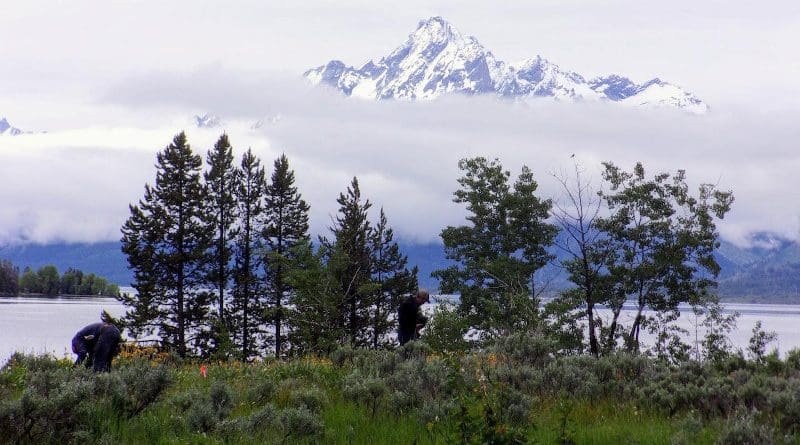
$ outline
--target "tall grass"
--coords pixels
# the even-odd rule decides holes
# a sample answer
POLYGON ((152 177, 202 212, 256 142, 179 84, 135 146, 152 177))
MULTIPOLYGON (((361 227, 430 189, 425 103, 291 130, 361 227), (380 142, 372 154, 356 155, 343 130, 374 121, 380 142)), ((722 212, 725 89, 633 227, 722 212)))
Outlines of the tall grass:
POLYGON ((419 344, 396 351, 339 351, 328 358, 311 357, 254 363, 181 361, 164 356, 129 353, 118 359, 111 374, 94 374, 54 358, 17 355, 0 370, 0 443, 229 444, 439 444, 472 443, 616 444, 746 443, 750 441, 797 443, 800 420, 800 375, 795 364, 773 360, 761 365, 737 358, 721 364, 667 365, 642 356, 558 357, 517 339, 484 351, 459 355, 435 355, 419 344))

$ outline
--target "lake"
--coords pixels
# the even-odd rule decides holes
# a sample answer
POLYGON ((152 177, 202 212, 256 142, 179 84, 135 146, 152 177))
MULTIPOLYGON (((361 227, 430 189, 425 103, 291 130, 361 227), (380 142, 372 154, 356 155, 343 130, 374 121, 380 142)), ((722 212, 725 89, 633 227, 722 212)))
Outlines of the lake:
POLYGON ((100 315, 103 309, 115 317, 124 314, 124 307, 116 300, 112 298, 84 297, 0 297, 0 363, 4 363, 11 354, 16 351, 31 353, 51 353, 59 357, 73 356, 71 349, 71 340, 77 331, 88 324, 100 321, 100 315))
MULTIPOLYGON (((78 297, 0 297, 0 366, 15 350, 30 353, 50 353, 60 357, 72 357, 70 342, 74 334, 85 325, 99 321, 101 311, 105 310, 115 317, 124 314, 124 308, 117 300, 110 298, 78 297)), ((800 348, 800 305, 783 305, 731 303, 725 305, 726 311, 737 311, 741 314, 738 320, 737 328, 731 335, 731 340, 736 348, 746 348, 754 324, 761 319, 764 330, 778 333, 778 340, 769 347, 777 347, 782 355, 792 348, 800 348)), ((688 308, 684 308, 679 324, 690 332, 690 338, 694 337, 695 316, 688 308)), ((624 322, 630 320, 635 313, 631 310, 625 310, 621 316, 624 322)), ((607 317, 608 313, 600 310, 600 317, 607 317)))

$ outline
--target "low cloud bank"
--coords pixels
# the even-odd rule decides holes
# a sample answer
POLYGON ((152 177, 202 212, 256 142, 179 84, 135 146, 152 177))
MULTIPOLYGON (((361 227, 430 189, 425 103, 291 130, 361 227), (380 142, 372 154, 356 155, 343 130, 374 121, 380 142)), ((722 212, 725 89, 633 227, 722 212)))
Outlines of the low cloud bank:
POLYGON ((694 116, 672 110, 631 110, 608 104, 568 104, 543 100, 517 104, 486 97, 450 97, 431 102, 372 102, 349 99, 323 88, 313 88, 294 76, 229 71, 213 66, 182 74, 157 73, 130 79, 103 93, 95 103, 77 111, 70 131, 0 138, 0 175, 5 180, 0 192, 0 243, 118 240, 120 226, 128 215, 127 205, 140 199, 145 181, 153 181, 155 154, 170 142, 173 135, 185 128, 192 146, 203 155, 223 130, 229 134, 237 156, 250 146, 269 168, 276 156, 286 152, 297 175, 298 186, 312 206, 312 230, 324 234, 336 210, 336 197, 358 175, 363 195, 384 209, 397 233, 405 239, 423 242, 436 240, 443 226, 461 223, 464 209, 452 203, 460 158, 479 155, 498 159, 515 174, 523 163, 531 167, 540 185, 540 196, 557 198, 561 191, 549 174, 570 168, 575 160, 585 167, 598 187, 602 160, 629 168, 639 160, 650 173, 685 169, 690 183, 712 182, 735 193, 734 209, 719 227, 725 239, 747 245, 750 232, 771 231, 796 240, 800 223, 799 158, 796 149, 800 108, 771 111, 716 107, 707 116, 694 116), (219 128, 192 128, 191 116, 207 112, 218 114, 223 122, 219 128), (113 109, 106 120, 97 121, 98 109, 113 109), (81 121, 82 116, 93 116, 94 122, 81 121))

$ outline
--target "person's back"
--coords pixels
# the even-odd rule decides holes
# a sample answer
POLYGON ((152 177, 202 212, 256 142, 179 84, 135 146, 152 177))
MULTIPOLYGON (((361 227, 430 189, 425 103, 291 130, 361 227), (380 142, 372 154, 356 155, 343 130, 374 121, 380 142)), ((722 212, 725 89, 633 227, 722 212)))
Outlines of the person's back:
POLYGON ((117 327, 108 323, 93 323, 80 330, 72 339, 72 349, 78 356, 75 364, 85 363, 86 367, 92 367, 95 372, 105 371, 106 372, 110 370, 110 366, 114 356, 119 352, 119 344, 121 340, 121 333, 117 327))
POLYGON ((401 346, 408 342, 417 338, 419 329, 427 322, 426 318, 420 314, 419 309, 421 305, 428 301, 429 295, 427 291, 421 290, 415 296, 409 297, 400 304, 398 308, 398 340, 401 346))

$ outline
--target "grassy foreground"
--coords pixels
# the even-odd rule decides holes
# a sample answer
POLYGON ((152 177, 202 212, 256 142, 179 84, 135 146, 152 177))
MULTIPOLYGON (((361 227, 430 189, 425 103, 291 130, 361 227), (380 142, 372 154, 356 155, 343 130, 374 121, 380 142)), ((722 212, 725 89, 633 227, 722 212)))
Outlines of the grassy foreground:
POLYGON ((724 364, 665 365, 643 356, 619 355, 597 359, 583 356, 555 357, 534 341, 519 337, 484 352, 465 355, 436 355, 421 344, 396 351, 362 351, 341 348, 328 358, 309 357, 287 361, 267 361, 255 363, 186 361, 144 349, 126 351, 117 359, 112 373, 96 375, 50 357, 15 355, 0 371, 0 443, 213 444, 292 443, 371 444, 458 443, 625 444, 798 443, 797 428, 800 424, 800 378, 790 361, 758 364, 734 357, 724 364))

